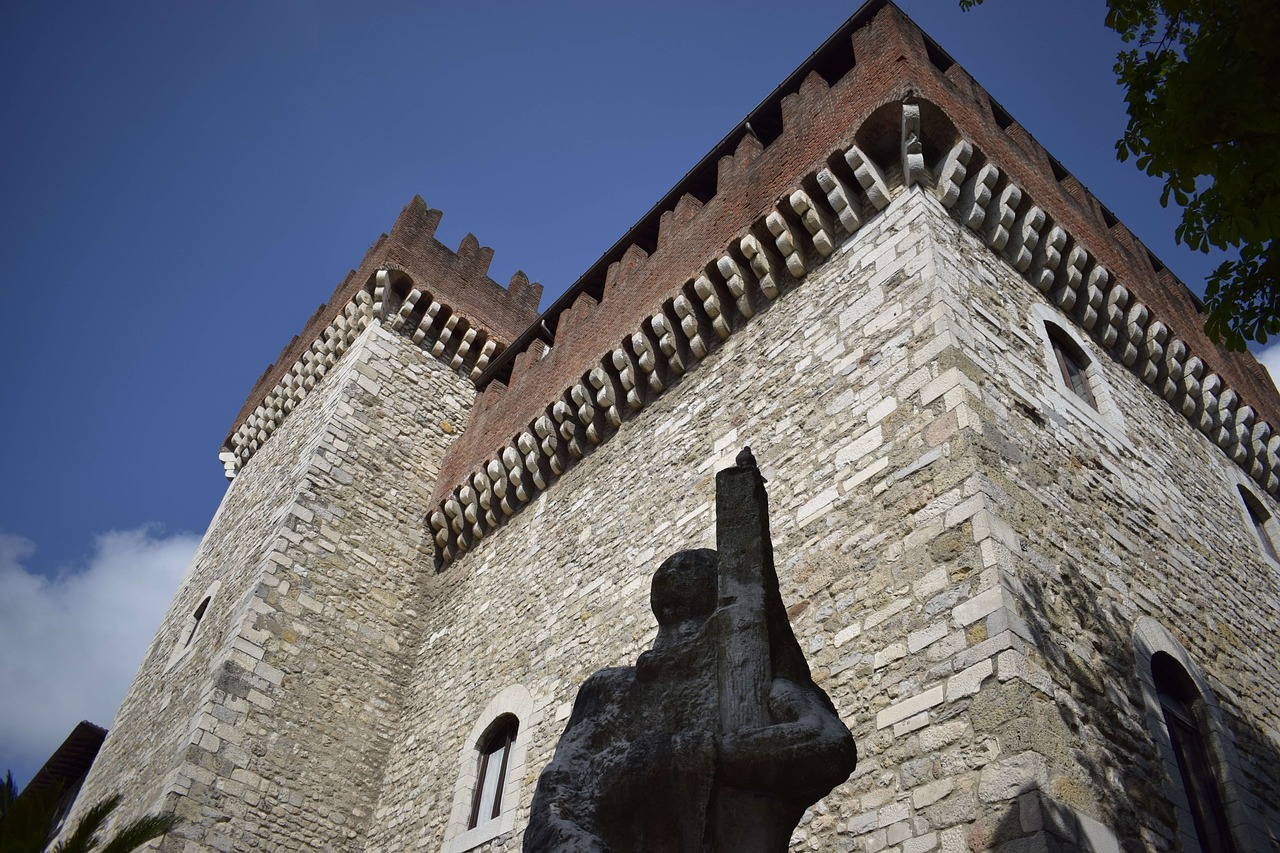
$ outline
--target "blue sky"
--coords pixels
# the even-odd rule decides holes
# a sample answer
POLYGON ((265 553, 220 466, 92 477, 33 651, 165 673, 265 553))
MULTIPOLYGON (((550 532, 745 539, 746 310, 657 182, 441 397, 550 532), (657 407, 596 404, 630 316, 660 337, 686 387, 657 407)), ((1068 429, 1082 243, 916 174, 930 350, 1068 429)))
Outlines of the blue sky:
MULTIPOLYGON (((184 566, 226 487, 216 450, 254 380, 416 192, 445 213, 437 238, 454 247, 469 230, 496 252, 491 275, 502 283, 519 267, 546 286, 546 306, 857 8, 855 3, 649 2, 628 9, 600 3, 229 2, 216 4, 159 2, 104 3, 8 0, 0 18, 0 278, 6 309, 6 357, 0 376, 4 486, 0 491, 0 764, 23 782, 80 718, 108 724, 184 566), (109 686, 76 675, 119 670, 109 686)), ((967 14, 947 0, 900 0, 901 6, 1195 290, 1215 262, 1173 244, 1177 212, 1159 209, 1159 185, 1113 158, 1125 114, 1111 68, 1119 40, 1103 28, 1104 3, 993 0, 967 14)))

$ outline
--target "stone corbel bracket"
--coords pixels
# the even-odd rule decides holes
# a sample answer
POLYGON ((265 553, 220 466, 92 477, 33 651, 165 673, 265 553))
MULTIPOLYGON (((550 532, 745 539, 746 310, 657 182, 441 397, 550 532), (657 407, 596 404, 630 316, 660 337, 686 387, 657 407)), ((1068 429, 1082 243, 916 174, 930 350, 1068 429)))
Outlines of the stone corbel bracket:
MULTIPOLYGON (((893 192, 883 170, 855 145, 832 153, 824 167, 806 176, 719 254, 706 260, 701 273, 689 280, 575 382, 546 405, 544 411, 504 447, 464 478, 428 515, 441 569, 446 567, 535 496, 657 398, 682 375, 694 369, 720 345, 775 300, 796 287, 873 215, 888 205, 893 192)), ((908 157, 919 158, 918 144, 903 146, 908 157)))
POLYGON ((1183 416, 1272 496, 1280 497, 1280 435, 1200 358, 1099 262, 1093 254, 1062 227, 973 145, 961 137, 935 168, 934 194, 943 205, 1108 352, 1183 416))
POLYGON ((802 177, 797 185, 682 287, 568 388, 563 389, 525 429, 459 483, 427 515, 441 570, 510 517, 593 448, 607 439, 774 300, 794 288, 897 194, 919 185, 1145 383, 1180 412, 1269 493, 1280 498, 1280 435, 1198 358, 1082 246, 972 143, 960 136, 930 169, 921 142, 919 104, 912 97, 901 105, 900 162, 883 168, 855 144, 832 152, 823 167, 802 177))
POLYGON ((480 376, 501 347, 484 329, 433 296, 431 291, 414 283, 408 275, 384 269, 376 272, 372 286, 372 315, 387 329, 401 334, 456 372, 473 380, 480 376))
POLYGON ((424 287, 417 286, 406 273, 382 268, 343 308, 228 439, 219 455, 227 480, 233 480, 248 461, 335 364, 372 321, 402 335, 459 374, 474 380, 502 347, 483 330, 438 300, 424 287))

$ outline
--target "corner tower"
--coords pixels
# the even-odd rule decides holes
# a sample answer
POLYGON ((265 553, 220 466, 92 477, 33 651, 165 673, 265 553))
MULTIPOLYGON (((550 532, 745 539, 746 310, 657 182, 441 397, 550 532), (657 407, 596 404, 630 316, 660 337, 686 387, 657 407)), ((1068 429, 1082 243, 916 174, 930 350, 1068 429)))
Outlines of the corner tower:
POLYGON ((432 564, 431 540, 421 517, 445 452, 465 426, 476 395, 472 378, 534 319, 541 289, 519 272, 505 289, 486 276, 492 252, 468 234, 455 253, 433 238, 441 214, 416 198, 258 380, 219 454, 231 484, 124 701, 84 790, 81 805, 123 790, 137 809, 173 811, 185 822, 162 843, 165 850, 293 850, 313 844, 330 849, 360 849, 421 627, 422 569, 432 564))

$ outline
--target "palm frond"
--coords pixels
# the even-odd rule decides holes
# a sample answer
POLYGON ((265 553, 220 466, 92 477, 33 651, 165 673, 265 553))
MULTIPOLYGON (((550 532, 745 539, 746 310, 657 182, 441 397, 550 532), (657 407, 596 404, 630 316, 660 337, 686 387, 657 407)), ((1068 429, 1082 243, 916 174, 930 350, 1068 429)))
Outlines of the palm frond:
POLYGON ((56 813, 61 788, 56 786, 42 791, 28 791, 25 796, 20 796, 10 772, 0 785, 0 853, 40 853, 51 839, 53 818, 56 813))
MULTIPOLYGON (((0 784, 0 853, 43 853, 56 828, 60 787, 38 792, 28 791, 25 796, 19 796, 10 773, 0 784)), ((121 797, 116 795, 92 805, 78 821, 73 831, 54 846, 53 853, 128 853, 172 830, 180 822, 175 814, 149 815, 133 821, 119 830, 101 847, 100 834, 110 816, 120 804, 121 797)))
POLYGON ((175 814, 164 814, 162 815, 149 815, 132 822, 113 835, 111 839, 102 847, 100 853, 129 853, 151 840, 165 835, 180 822, 175 814))
POLYGON ((118 807, 121 798, 118 794, 99 802, 88 809, 78 822, 72 834, 57 844, 52 853, 89 853, 98 843, 97 835, 108 817, 118 807))

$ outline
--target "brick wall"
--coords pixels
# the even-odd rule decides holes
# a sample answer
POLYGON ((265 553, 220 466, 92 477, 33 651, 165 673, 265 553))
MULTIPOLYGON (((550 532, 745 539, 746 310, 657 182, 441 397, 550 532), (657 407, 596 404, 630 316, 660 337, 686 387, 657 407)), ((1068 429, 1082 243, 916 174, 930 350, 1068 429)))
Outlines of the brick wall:
POLYGON ((542 285, 530 282, 521 271, 514 274, 506 289, 486 275, 494 250, 481 246, 471 233, 463 239, 456 253, 433 238, 443 213, 429 208, 418 195, 399 214, 390 234, 380 236, 356 269, 348 273, 327 301, 309 319, 300 334, 291 339, 271 366, 259 377, 228 432, 232 434, 296 361, 297 362, 323 329, 337 317, 359 289, 369 289, 372 278, 379 269, 390 269, 407 273, 417 286, 429 291, 503 346, 514 340, 537 317, 542 285))

